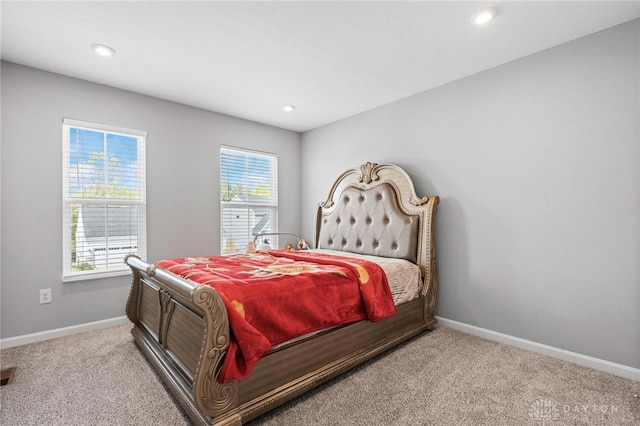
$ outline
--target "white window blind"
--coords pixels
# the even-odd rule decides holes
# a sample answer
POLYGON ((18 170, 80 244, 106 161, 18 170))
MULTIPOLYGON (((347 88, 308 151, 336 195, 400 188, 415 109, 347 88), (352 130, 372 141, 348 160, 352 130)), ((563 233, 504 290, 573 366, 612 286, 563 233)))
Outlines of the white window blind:
POLYGON ((124 257, 133 252, 146 259, 146 175, 145 154, 146 132, 84 122, 65 118, 63 124, 63 275, 65 281, 124 274, 130 271, 124 263, 124 257))
MULTIPOLYGON (((220 156, 220 199, 221 221, 221 254, 244 252, 248 243, 258 234, 269 232, 277 232, 278 197, 277 190, 277 157, 273 154, 255 152, 229 147, 221 147, 220 156)), ((277 245, 277 240, 272 242, 277 245)))

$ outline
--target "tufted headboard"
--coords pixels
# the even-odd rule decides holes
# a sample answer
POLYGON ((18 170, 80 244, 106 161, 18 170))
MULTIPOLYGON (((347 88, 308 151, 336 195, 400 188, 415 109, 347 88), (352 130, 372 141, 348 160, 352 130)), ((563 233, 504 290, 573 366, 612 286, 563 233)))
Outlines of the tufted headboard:
POLYGON ((315 248, 338 250, 365 254, 406 259, 417 264, 421 267, 423 278, 436 276, 434 227, 435 213, 439 200, 438 196, 420 197, 416 195, 414 185, 408 174, 398 166, 391 164, 378 164, 368 162, 356 169, 348 170, 341 175, 332 186, 327 199, 318 206, 315 237, 315 248))

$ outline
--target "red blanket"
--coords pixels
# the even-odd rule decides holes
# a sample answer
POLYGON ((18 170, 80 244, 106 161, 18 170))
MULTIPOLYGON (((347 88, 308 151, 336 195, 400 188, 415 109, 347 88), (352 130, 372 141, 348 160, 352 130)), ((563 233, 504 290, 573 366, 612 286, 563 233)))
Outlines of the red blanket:
POLYGON ((377 321, 392 315, 396 312, 386 277, 381 268, 374 263, 359 259, 302 251, 272 250, 250 254, 189 258, 181 258, 159 261, 157 265, 185 278, 214 287, 224 301, 228 314, 231 332, 230 346, 218 379, 222 382, 226 380, 238 380, 248 376, 254 364, 269 351, 272 346, 313 331, 366 319, 377 321))

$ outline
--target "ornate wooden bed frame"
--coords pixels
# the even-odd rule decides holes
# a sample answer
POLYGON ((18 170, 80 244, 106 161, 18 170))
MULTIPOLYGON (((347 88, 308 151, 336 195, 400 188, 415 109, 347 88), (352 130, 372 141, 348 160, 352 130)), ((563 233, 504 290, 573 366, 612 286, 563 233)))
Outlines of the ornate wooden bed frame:
POLYGON ((127 316, 134 325, 132 332, 136 342, 194 423, 214 425, 240 425, 313 388, 333 377, 424 331, 434 329, 436 322, 434 315, 437 291, 437 268, 435 251, 434 224, 438 196, 418 198, 410 177, 400 167, 390 164, 367 163, 358 168, 346 171, 334 183, 326 200, 318 206, 314 247, 409 259, 420 266, 424 283, 419 298, 399 306, 397 314, 378 322, 363 321, 325 331, 272 350, 256 364, 250 376, 244 380, 219 383, 216 378, 229 342, 229 324, 223 302, 212 287, 196 284, 130 255, 124 260, 132 268, 132 285, 126 308, 127 316))

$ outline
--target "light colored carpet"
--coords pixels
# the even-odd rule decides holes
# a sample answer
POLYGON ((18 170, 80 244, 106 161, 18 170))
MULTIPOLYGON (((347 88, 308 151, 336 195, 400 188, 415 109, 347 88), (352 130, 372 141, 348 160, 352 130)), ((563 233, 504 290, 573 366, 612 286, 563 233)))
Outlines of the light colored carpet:
MULTIPOLYGON (((349 372, 253 421, 250 425, 521 425, 640 425, 640 383, 469 335, 444 327, 440 327, 433 332, 424 334, 349 372)), ((130 326, 123 325, 3 350, 1 351, 2 368, 17 366, 14 383, 0 388, 0 425, 188 425, 189 421, 137 348, 129 332, 130 326)))

